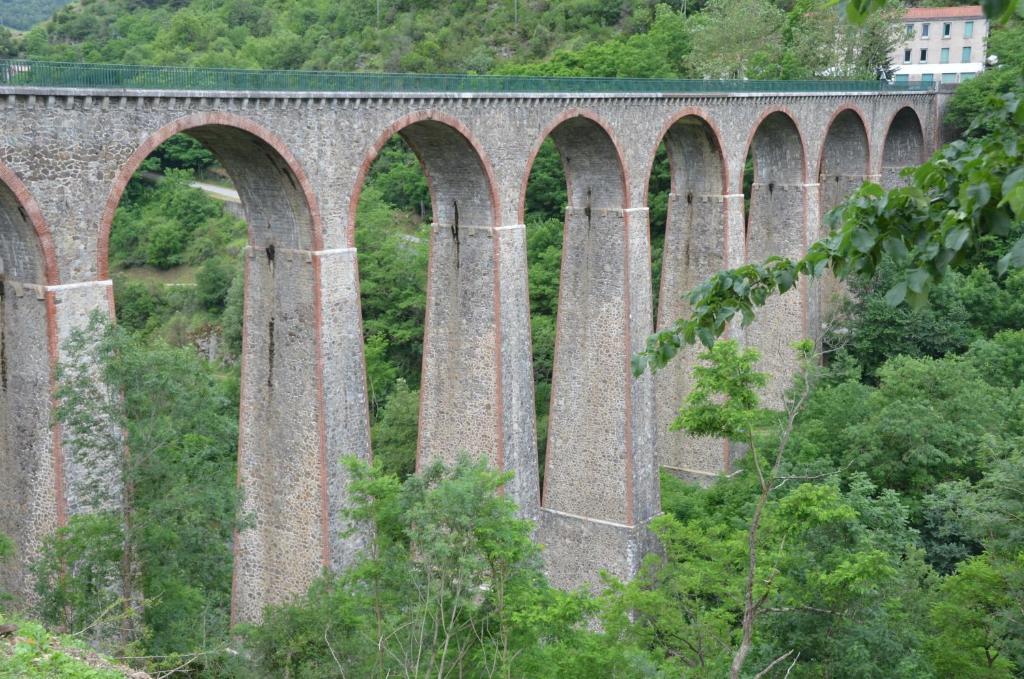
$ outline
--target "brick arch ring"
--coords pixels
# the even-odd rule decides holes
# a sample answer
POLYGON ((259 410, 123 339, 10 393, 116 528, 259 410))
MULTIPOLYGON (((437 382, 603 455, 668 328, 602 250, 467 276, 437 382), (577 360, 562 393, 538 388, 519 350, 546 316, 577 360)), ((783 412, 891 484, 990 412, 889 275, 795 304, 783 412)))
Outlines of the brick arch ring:
POLYGON ((24 209, 27 219, 31 224, 36 235, 41 254, 42 273, 45 284, 50 285, 59 284, 60 278, 51 233, 48 225, 37 202, 31 194, 28 188, 16 173, 5 164, 0 161, 0 180, 14 195, 20 207, 24 209))
POLYGON ((764 110, 759 115, 749 133, 744 148, 744 160, 749 155, 751 150, 753 141, 762 124, 767 118, 776 113, 780 113, 786 116, 794 126, 801 149, 801 179, 802 183, 806 184, 808 175, 807 170, 808 156, 805 138, 804 134, 801 129, 796 116, 788 107, 775 106, 764 110))
POLYGON ((316 195, 306 174, 298 160, 281 139, 268 129, 253 121, 233 114, 212 112, 190 115, 174 120, 148 136, 144 142, 123 162, 114 182, 101 217, 97 249, 97 264, 98 278, 109 278, 109 237, 114 216, 124 191, 133 174, 147 157, 171 136, 199 127, 216 126, 231 128, 247 132, 272 148, 293 174, 305 199, 311 218, 310 246, 313 251, 323 249, 323 224, 316 195))
POLYGON ((647 173, 648 181, 644 188, 644 205, 648 204, 649 196, 650 177, 653 171, 658 148, 661 144, 672 127, 677 123, 687 118, 694 118, 704 123, 711 132, 713 141, 722 166, 721 173, 722 190, 723 194, 728 192, 728 162, 723 150, 721 132, 719 128, 705 110, 698 107, 686 107, 674 112, 672 116, 662 127, 656 139, 656 143, 650 153, 647 165, 647 173))
MULTIPOLYGON (((555 129, 565 122, 575 118, 583 118, 597 125, 607 137, 611 143, 616 155, 616 160, 622 180, 623 203, 622 208, 627 210, 630 206, 629 175, 622 147, 613 133, 610 124, 594 112, 583 109, 573 108, 563 112, 545 126, 531 150, 526 163, 519 196, 518 219, 521 224, 525 222, 525 212, 526 194, 532 167, 542 145, 555 129)), ((567 189, 571 194, 571 177, 566 175, 567 189)))
MULTIPOLYGON (((482 146, 467 126, 456 118, 435 110, 424 110, 408 114, 391 123, 377 138, 366 153, 356 175, 354 186, 350 197, 346 230, 346 240, 349 247, 355 247, 355 231, 358 203, 369 171, 384 145, 396 134, 418 122, 437 122, 450 128, 468 143, 481 167, 486 180, 491 204, 492 226, 498 226, 500 213, 499 196, 492 164, 482 146)), ((427 181, 432 201, 434 198, 434 187, 427 165, 417 149, 413 148, 427 181)))
POLYGON ((851 102, 844 102, 833 112, 825 126, 817 166, 817 172, 812 176, 820 178, 825 157, 828 135, 837 118, 847 111, 851 112, 858 118, 865 136, 866 145, 866 160, 865 175, 870 175, 872 166, 872 146, 871 131, 867 124, 867 117, 859 106, 851 102))

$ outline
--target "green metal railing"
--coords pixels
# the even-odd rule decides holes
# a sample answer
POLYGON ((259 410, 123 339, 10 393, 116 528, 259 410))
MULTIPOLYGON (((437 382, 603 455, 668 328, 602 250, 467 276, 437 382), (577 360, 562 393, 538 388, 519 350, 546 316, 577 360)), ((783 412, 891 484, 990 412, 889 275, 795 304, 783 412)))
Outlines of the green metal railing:
POLYGON ((728 80, 695 80, 627 78, 580 78, 437 74, 354 73, 228 69, 45 62, 22 60, 0 60, 0 85, 80 88, 162 90, 311 92, 374 92, 561 93, 739 93, 777 92, 824 93, 830 92, 932 91, 933 83, 911 82, 816 80, 812 81, 728 80))

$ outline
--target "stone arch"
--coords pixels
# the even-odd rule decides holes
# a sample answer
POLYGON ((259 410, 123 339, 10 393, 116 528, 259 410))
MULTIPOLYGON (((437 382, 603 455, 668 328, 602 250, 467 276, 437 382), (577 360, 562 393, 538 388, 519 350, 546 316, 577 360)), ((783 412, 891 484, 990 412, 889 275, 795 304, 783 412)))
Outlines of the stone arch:
MULTIPOLYGON (((807 153, 803 137, 793 116, 783 108, 764 112, 751 135, 747 150, 753 161, 753 183, 751 187, 745 239, 745 259, 749 262, 761 262, 771 256, 800 257, 808 243, 807 225, 808 221, 807 153)), ((765 395, 766 403, 771 407, 781 406, 782 390, 789 384, 795 367, 791 344, 808 335, 809 327, 807 285, 801 284, 799 291, 771 298, 752 325, 745 330, 745 341, 762 353, 760 369, 770 374, 770 380, 765 395)))
POLYGON ((521 223, 525 220, 526 191, 533 163, 544 141, 551 136, 562 159, 567 185, 567 198, 570 206, 584 204, 589 180, 592 196, 594 184, 612 191, 600 194, 605 207, 629 208, 628 171, 623 150, 611 131, 610 125, 595 113, 578 109, 566 110, 545 126, 530 152, 520 190, 518 215, 521 223))
POLYGON ((780 204, 780 198, 800 194, 800 214, 802 218, 805 205, 802 196, 806 180, 806 145, 792 114, 783 109, 775 109, 762 114, 748 140, 747 153, 752 159, 754 176, 750 199, 750 213, 747 220, 745 239, 746 258, 750 261, 757 261, 772 254, 781 254, 793 250, 793 242, 781 243, 782 239, 792 240, 793 235, 801 235, 801 245, 805 245, 802 234, 796 234, 776 217, 786 217, 782 214, 758 214, 756 221, 754 208, 780 204), (754 230, 755 221, 759 223, 760 230, 754 230))
POLYGON ((48 225, 31 193, 15 172, 0 162, 0 531, 15 540, 15 557, 0 564, 0 589, 12 592, 16 601, 33 602, 35 594, 27 570, 37 553, 42 539, 66 521, 67 509, 64 488, 64 468, 59 427, 52 420, 52 399, 58 350, 55 297, 49 286, 59 285, 59 275, 48 225))
POLYGON ((923 128, 919 115, 912 107, 906 106, 895 112, 887 127, 882 156, 881 179, 883 187, 890 188, 903 185, 905 181, 898 175, 903 168, 918 165, 924 161, 925 150, 923 128))
POLYGON ((396 134, 400 135, 417 156, 428 182, 434 223, 449 225, 454 221, 454 203, 460 201, 459 220, 479 226, 486 225, 498 226, 499 220, 499 200, 493 168, 482 146, 468 128, 459 120, 437 111, 420 111, 404 116, 390 125, 380 134, 364 157, 357 174, 349 206, 347 239, 350 247, 354 247, 356 216, 359 200, 368 172, 384 145, 396 134))
POLYGON ((385 143, 398 133, 417 156, 429 186, 432 210, 421 377, 417 469, 438 461, 453 463, 460 452, 485 453, 496 468, 505 468, 501 346, 502 328, 497 288, 500 270, 497 248, 499 217, 499 201, 492 167, 481 145, 463 123, 440 112, 422 111, 402 117, 387 127, 377 138, 360 165, 349 209, 349 242, 354 245, 358 199, 370 167, 385 143))
POLYGON ((786 108, 772 108, 761 114, 747 140, 747 152, 753 155, 755 176, 753 181, 762 183, 777 182, 795 183, 806 180, 806 145, 793 113, 786 108))
POLYGON ((831 210, 862 183, 870 174, 871 163, 870 152, 871 145, 863 112, 851 105, 847 105, 835 112, 826 128, 826 133, 819 157, 817 179, 821 189, 821 201, 820 205, 822 214, 831 210))
MULTIPOLYGON (((665 144, 670 167, 671 177, 656 324, 657 329, 666 328, 676 320, 689 314, 688 292, 715 272, 727 266, 728 233, 727 224, 727 169, 718 130, 699 110, 688 109, 673 118, 663 131, 662 138, 665 144)), ((694 439, 683 432, 669 431, 669 426, 676 416, 680 402, 690 390, 692 371, 699 349, 687 348, 680 357, 654 376, 655 394, 656 443, 658 464, 684 477, 702 479, 729 471, 728 449, 718 439, 694 439)))
POLYGON ((268 129, 253 121, 233 114, 216 112, 190 115, 171 122, 148 136, 123 164, 116 177, 101 218, 98 248, 98 271, 101 278, 108 277, 109 235, 114 216, 128 182, 144 160, 171 136, 181 133, 191 136, 208 148, 225 168, 237 188, 249 229, 249 239, 252 246, 308 250, 320 250, 323 246, 323 227, 316 194, 301 164, 282 140, 268 129))
MULTIPOLYGON (((728 171, 721 144, 722 133, 712 117, 703 109, 687 107, 677 113, 663 126, 658 138, 658 143, 665 142, 671 170, 672 192, 682 194, 692 191, 696 193, 711 195, 724 195, 728 185, 728 171)), ((649 155, 648 176, 652 170, 657 149, 656 145, 649 155)))
MULTIPOLYGON (((633 576, 645 550, 643 525, 658 512, 660 503, 654 464, 651 380, 633 380, 630 367, 631 353, 652 330, 650 248, 646 209, 630 209, 627 168, 621 148, 609 126, 592 112, 567 111, 549 124, 533 149, 537 151, 548 136, 559 152, 566 177, 567 195, 555 335, 552 383, 539 536, 542 542, 550 581, 559 587, 601 586, 598 572, 603 568, 625 579, 633 576)), ((525 209, 525 184, 519 214, 525 209)))
POLYGON ((13 170, 0 162, 0 259, 5 267, 1 273, 4 277, 24 282, 52 285, 59 283, 59 275, 50 231, 39 206, 25 185, 13 170))

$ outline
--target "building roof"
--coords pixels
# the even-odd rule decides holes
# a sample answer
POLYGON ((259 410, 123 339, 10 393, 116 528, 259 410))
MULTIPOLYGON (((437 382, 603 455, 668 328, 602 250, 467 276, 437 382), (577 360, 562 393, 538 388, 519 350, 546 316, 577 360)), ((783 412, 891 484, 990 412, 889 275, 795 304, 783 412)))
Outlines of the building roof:
POLYGON ((911 21, 929 19, 981 19, 985 17, 984 13, 980 5, 970 5, 966 6, 946 7, 917 7, 908 9, 904 16, 904 20, 911 21))

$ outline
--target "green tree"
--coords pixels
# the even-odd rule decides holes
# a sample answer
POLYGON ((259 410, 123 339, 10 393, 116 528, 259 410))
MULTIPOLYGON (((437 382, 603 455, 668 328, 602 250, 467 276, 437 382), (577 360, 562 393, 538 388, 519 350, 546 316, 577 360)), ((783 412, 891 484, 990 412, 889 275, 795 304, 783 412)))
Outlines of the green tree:
POLYGON ((1014 18, 1002 25, 994 25, 987 39, 986 50, 989 55, 994 55, 998 60, 998 66, 988 68, 977 76, 957 87, 946 109, 945 122, 959 129, 967 129, 976 118, 984 113, 992 97, 1007 93, 1019 87, 1024 74, 1024 19, 1014 18))
POLYGON ((530 522, 517 518, 515 505, 499 492, 509 475, 489 470, 484 463, 463 458, 449 470, 437 465, 403 481, 379 468, 348 460, 354 503, 347 517, 367 529, 370 541, 357 564, 341 574, 326 576, 297 603, 268 609, 264 625, 249 632, 257 671, 268 676, 394 676, 585 677, 589 676, 632 677, 654 676, 655 664, 639 649, 587 631, 584 622, 593 609, 582 594, 563 593, 546 584, 530 522))
POLYGON ((930 614, 936 633, 929 643, 929 649, 934 659, 936 670, 943 676, 985 679, 1009 678, 1015 676, 1014 665, 1001 648, 1006 642, 1002 613, 1015 605, 1005 575, 996 569, 984 555, 966 561, 939 587, 939 598, 933 606, 930 614))
POLYGON ((709 0, 704 10, 691 21, 691 51, 688 58, 689 66, 695 76, 717 78, 760 78, 782 60, 782 38, 785 25, 785 13, 768 0, 709 0))
POLYGON ((399 377, 371 429, 374 457, 385 471, 403 480, 413 473, 415 468, 419 418, 419 391, 410 389, 403 379, 399 377))
POLYGON ((142 620, 148 633, 142 638, 148 655, 165 656, 212 648, 226 638, 231 580, 231 535, 237 524, 234 460, 238 431, 238 380, 223 380, 190 348, 178 349, 146 342, 96 315, 86 329, 74 332, 64 346, 65 361, 59 370, 58 413, 76 464, 93 471, 86 497, 94 512, 77 518, 48 541, 38 568, 42 609, 48 619, 79 631, 122 594, 130 606, 144 600, 142 620))

